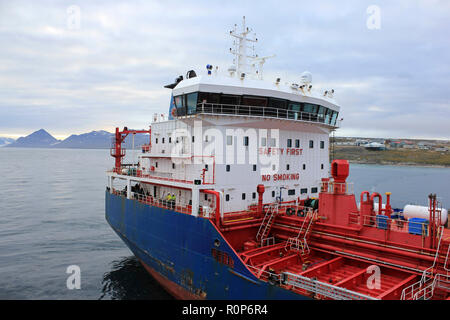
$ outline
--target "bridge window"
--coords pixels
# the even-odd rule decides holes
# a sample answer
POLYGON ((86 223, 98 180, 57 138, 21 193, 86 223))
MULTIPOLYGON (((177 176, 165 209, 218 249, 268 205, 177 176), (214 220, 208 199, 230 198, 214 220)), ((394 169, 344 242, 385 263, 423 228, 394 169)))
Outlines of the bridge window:
POLYGON ((256 199, 256 192, 253 192, 252 195, 252 199, 256 199))
POLYGON ((312 187, 311 189, 311 193, 317 193, 318 189, 317 187, 312 187))
POLYGON ((326 124, 330 124, 331 116, 331 115, 333 111, 327 108, 326 107, 325 122, 326 124))
POLYGON ((300 141, 301 140, 297 139, 295 141, 295 146, 296 148, 300 148, 300 141))
POLYGON ((306 194, 308 192, 307 189, 308 188, 302 188, 300 191, 301 194, 306 194))
POLYGON ((207 102, 210 103, 219 103, 220 101, 220 94, 216 93, 209 93, 208 96, 207 102))
POLYGON ((272 197, 275 197, 275 191, 272 191, 272 197))
POLYGON ((337 118, 338 114, 339 113, 335 111, 331 111, 333 112, 331 118, 331 122, 330 124, 334 126, 336 123, 337 118))
POLYGON ((232 145, 233 140, 233 136, 227 136, 227 145, 232 145))
POLYGON ((290 165, 288 163, 286 166, 286 170, 289 171, 290 167, 290 165))
POLYGON ((320 141, 320 148, 323 149, 324 149, 325 143, 324 141, 320 141))
POLYGON ((321 106, 319 106, 318 110, 318 114, 319 120, 320 122, 324 122, 325 114, 325 107, 321 106))
POLYGON ((185 105, 185 101, 184 95, 179 95, 181 96, 176 96, 174 97, 175 105, 177 109, 177 116, 183 116, 186 114, 185 105))
POLYGON ((309 148, 313 148, 314 146, 314 142, 315 141, 311 140, 309 142, 309 148))
POLYGON ((292 139, 287 139, 287 147, 290 148, 292 147, 292 139))
POLYGON ((253 166, 253 171, 256 171, 257 170, 257 166, 255 163, 253 166))
POLYGON ((230 200, 230 195, 228 194, 225 195, 225 200, 228 201, 230 200))
POLYGON ((312 113, 317 113, 317 108, 318 106, 313 104, 305 103, 303 107, 303 111, 305 112, 312 113))
POLYGON ((187 95, 187 114, 190 115, 195 114, 196 112, 197 100, 198 94, 196 91, 195 93, 191 93, 187 95))
POLYGON ((251 96, 243 96, 242 99, 242 105, 249 106, 256 106, 265 107, 267 104, 267 98, 251 96))
POLYGON ((243 145, 245 146, 249 146, 249 137, 248 136, 244 136, 243 141, 243 145))
POLYGON ((291 189, 289 190, 288 191, 288 195, 295 195, 295 189, 291 189))
POLYGON ((301 110, 301 104, 299 103, 293 102, 289 102, 288 109, 288 118, 290 119, 294 119, 296 120, 300 118, 299 115, 299 114, 301 110))
POLYGON ((239 105, 240 103, 240 96, 230 95, 221 95, 220 99, 220 103, 222 104, 233 105, 239 105))
POLYGON ((269 98, 268 103, 268 107, 273 108, 282 109, 286 109, 287 107, 287 101, 282 99, 273 98, 269 98))
POLYGON ((198 95, 198 103, 204 103, 208 102, 208 93, 204 92, 199 92, 198 95))
POLYGON ((245 200, 246 198, 246 194, 244 193, 242 193, 242 200, 245 200))
POLYGON ((229 172, 230 172, 230 165, 226 165, 226 171, 229 172))

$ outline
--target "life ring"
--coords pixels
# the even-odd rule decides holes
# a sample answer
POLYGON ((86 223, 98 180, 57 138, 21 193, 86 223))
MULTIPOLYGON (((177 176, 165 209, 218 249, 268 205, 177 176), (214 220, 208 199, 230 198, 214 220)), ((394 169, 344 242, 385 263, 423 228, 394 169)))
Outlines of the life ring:
POLYGON ((297 216, 302 217, 306 216, 305 215, 305 210, 303 209, 299 209, 297 212, 297 216))
POLYGON ((287 208, 286 211, 286 215, 290 216, 294 213, 293 212, 292 208, 287 208))

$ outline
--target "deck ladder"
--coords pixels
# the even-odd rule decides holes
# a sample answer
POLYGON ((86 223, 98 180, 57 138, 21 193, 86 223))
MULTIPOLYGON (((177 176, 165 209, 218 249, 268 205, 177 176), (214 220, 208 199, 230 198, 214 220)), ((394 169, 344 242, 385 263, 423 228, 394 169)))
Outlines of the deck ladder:
POLYGON ((446 290, 450 290, 450 271, 447 266, 450 250, 449 242, 445 241, 442 241, 443 235, 443 228, 441 225, 440 230, 440 236, 433 265, 426 269, 423 273, 421 279, 417 282, 407 287, 402 291, 401 300, 429 300, 433 297, 435 288, 437 287, 446 290), (440 262, 439 258, 442 254, 443 259, 442 268, 437 273, 436 268, 440 267, 440 262))
POLYGON ((263 246, 264 242, 267 242, 267 237, 270 231, 272 226, 275 219, 274 219, 276 215, 278 212, 278 204, 274 204, 269 206, 261 224, 259 228, 258 232, 256 236, 256 240, 259 241, 261 246, 263 246))
POLYGON ((310 231, 312 230, 312 226, 316 219, 318 214, 317 210, 308 210, 304 220, 296 237, 289 238, 285 246, 285 250, 294 250, 299 251, 302 256, 309 255, 310 251, 307 241, 309 237, 310 231))

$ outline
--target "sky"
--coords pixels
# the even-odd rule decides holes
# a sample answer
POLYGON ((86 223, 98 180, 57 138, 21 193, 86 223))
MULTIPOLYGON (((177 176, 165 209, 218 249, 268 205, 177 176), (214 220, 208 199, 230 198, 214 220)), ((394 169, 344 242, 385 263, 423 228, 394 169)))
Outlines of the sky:
POLYGON ((256 50, 260 56, 275 54, 264 66, 264 77, 299 83, 300 74, 306 70, 312 73, 314 87, 335 90, 335 99, 340 103, 343 122, 335 135, 390 138, 450 139, 450 36, 450 0, 348 1, 231 1, 108 1, 104 0, 76 1, 20 1, 0 0, 0 136, 18 138, 43 127, 57 138, 98 130, 113 131, 115 127, 148 128, 154 113, 167 113, 171 91, 162 87, 192 69, 203 72, 206 64, 218 65, 220 70, 226 70, 233 60, 228 51, 233 44, 228 32, 246 16, 247 25, 253 29, 258 39, 256 50))

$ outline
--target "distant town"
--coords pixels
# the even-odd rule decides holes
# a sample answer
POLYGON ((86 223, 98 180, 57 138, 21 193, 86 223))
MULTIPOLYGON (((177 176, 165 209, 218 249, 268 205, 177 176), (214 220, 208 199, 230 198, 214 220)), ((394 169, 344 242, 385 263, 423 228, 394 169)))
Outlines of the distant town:
POLYGON ((430 150, 438 152, 448 152, 450 149, 450 140, 431 140, 399 139, 392 139, 370 138, 348 137, 335 137, 334 142, 336 146, 361 146, 370 149, 386 150, 387 149, 411 149, 430 150))
POLYGON ((430 166, 450 167, 450 140, 400 139, 384 139, 353 137, 332 137, 330 145, 330 159, 346 159, 354 163, 377 164, 413 165, 430 166))

